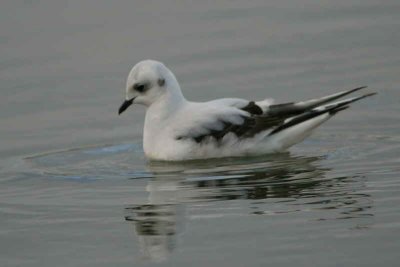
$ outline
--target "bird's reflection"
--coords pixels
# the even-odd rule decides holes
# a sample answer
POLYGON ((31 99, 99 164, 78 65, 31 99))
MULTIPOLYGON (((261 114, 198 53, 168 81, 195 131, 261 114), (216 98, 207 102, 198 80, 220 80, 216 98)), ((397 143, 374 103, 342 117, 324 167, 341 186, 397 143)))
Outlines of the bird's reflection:
MULTIPOLYGON (((231 159, 177 163, 173 164, 160 162, 151 163, 148 167, 153 176, 148 182, 146 189, 149 193, 148 202, 141 205, 131 205, 127 207, 125 219, 133 224, 144 257, 153 261, 162 261, 168 258, 175 247, 185 221, 185 207, 187 203, 239 199, 257 200, 266 199, 276 199, 290 201, 295 205, 300 198, 313 199, 307 204, 322 208, 340 208, 349 204, 349 200, 353 201, 351 207, 341 210, 344 216, 356 216, 363 213, 369 208, 369 204, 358 200, 369 196, 351 195, 345 185, 349 177, 340 177, 330 178, 325 176, 329 169, 318 166, 319 157, 294 157, 287 153, 267 157, 246 159, 231 159)), ((253 215, 261 213, 253 210, 253 215)))
POLYGON ((126 208, 125 220, 133 223, 135 231, 138 237, 142 254, 144 258, 159 262, 164 260, 168 257, 175 247, 177 237, 182 231, 181 227, 184 222, 184 207, 180 198, 179 193, 183 180, 179 177, 168 177, 163 178, 155 176, 148 184, 146 188, 149 193, 148 203, 141 205, 132 205, 126 208))

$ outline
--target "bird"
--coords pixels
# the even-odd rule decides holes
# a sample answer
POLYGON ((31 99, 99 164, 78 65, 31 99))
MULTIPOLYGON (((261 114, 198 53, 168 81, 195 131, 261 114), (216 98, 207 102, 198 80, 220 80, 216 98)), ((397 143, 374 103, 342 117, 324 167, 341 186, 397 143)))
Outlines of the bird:
POLYGON ((360 95, 342 100, 338 99, 365 88, 365 86, 343 91, 323 97, 297 102, 276 103, 271 97, 258 101, 236 98, 224 98, 203 102, 195 102, 187 100, 182 93, 180 86, 176 77, 162 62, 151 60, 143 60, 134 65, 127 78, 125 93, 125 98, 117 113, 122 114, 131 104, 139 104, 147 107, 143 132, 143 150, 147 159, 158 161, 176 161, 197 160, 228 157, 244 157, 283 152, 292 146, 302 141, 312 133, 316 128, 339 112, 348 108, 351 103, 376 94, 375 92, 360 95))

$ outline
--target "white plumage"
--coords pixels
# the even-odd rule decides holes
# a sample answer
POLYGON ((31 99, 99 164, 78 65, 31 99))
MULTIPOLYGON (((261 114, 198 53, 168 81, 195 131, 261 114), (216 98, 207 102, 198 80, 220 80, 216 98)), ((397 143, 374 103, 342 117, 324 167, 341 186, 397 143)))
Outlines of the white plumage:
POLYGON ((144 129, 143 145, 146 156, 153 160, 173 160, 171 161, 198 159, 239 156, 264 154, 282 151, 299 142, 311 134, 312 130, 327 120, 339 111, 347 108, 350 103, 374 94, 368 94, 332 103, 327 103, 366 87, 361 87, 317 99, 293 103, 275 104, 271 98, 256 102, 243 99, 229 98, 214 100, 207 102, 192 102, 185 99, 182 93, 178 82, 173 73, 161 63, 153 60, 144 60, 135 65, 128 76, 125 101, 120 108, 119 113, 123 112, 133 103, 144 104, 147 108, 144 129))

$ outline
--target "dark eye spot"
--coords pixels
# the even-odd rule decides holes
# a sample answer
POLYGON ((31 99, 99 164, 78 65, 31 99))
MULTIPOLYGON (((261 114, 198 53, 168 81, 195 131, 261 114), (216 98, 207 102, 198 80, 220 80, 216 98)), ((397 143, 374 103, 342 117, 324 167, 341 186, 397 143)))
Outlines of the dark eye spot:
POLYGON ((160 78, 160 80, 159 78, 157 82, 160 87, 164 86, 165 84, 165 79, 164 78, 160 78))
POLYGON ((148 88, 146 87, 149 87, 145 84, 142 84, 138 83, 134 85, 133 88, 135 90, 141 93, 145 92, 148 88))

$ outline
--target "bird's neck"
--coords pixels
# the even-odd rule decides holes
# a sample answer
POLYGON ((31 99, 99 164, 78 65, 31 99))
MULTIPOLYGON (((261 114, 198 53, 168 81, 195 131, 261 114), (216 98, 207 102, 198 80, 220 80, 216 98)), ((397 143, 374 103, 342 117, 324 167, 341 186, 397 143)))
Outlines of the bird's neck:
POLYGON ((165 94, 163 95, 149 106, 146 113, 151 115, 151 117, 158 118, 161 120, 166 117, 168 117, 177 110, 184 105, 187 101, 184 97, 179 87, 176 87, 175 90, 166 90, 165 94))
POLYGON ((181 92, 179 91, 180 94, 167 94, 162 97, 148 107, 146 113, 144 129, 143 136, 143 144, 146 155, 150 155, 156 151, 159 147, 161 145, 162 139, 160 136, 170 136, 169 127, 171 120, 174 120, 174 115, 185 106, 188 102, 183 96, 181 92))
POLYGON ((147 108, 145 120, 144 134, 144 138, 148 141, 158 135, 165 131, 166 127, 167 129, 170 121, 174 119, 174 114, 183 108, 188 102, 184 97, 181 92, 179 87, 173 88, 179 90, 167 90, 165 94, 154 102, 147 108))

